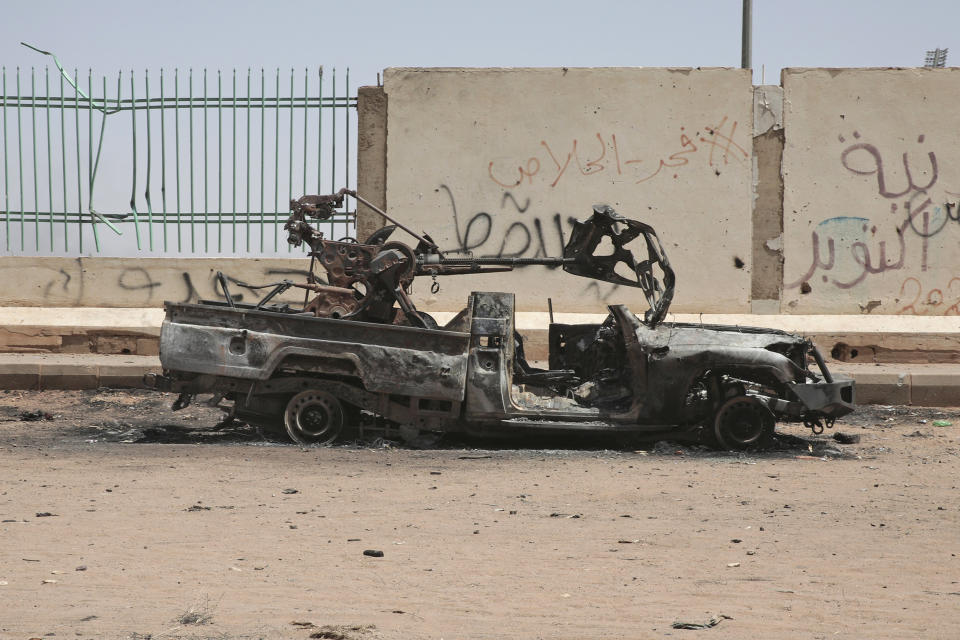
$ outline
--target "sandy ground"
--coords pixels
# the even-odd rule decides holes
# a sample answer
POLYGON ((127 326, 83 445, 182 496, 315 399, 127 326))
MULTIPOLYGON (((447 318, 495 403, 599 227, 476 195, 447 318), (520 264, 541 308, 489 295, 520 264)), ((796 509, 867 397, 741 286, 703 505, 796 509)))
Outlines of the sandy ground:
POLYGON ((176 415, 166 410, 170 396, 118 392, 0 393, 0 637, 5 638, 525 638, 960 638, 959 411, 877 408, 864 411, 836 428, 861 437, 859 444, 841 445, 796 426, 784 430, 799 437, 775 451, 734 455, 662 444, 643 452, 594 449, 479 448, 484 444, 420 451, 391 446, 308 449, 264 440, 249 429, 217 431, 215 410, 192 407, 176 415), (718 626, 705 630, 673 629, 674 621, 704 623, 720 615, 718 626), (22 411, 51 413, 53 419, 21 420, 22 411), (365 557, 364 550, 382 550, 383 557, 365 557))

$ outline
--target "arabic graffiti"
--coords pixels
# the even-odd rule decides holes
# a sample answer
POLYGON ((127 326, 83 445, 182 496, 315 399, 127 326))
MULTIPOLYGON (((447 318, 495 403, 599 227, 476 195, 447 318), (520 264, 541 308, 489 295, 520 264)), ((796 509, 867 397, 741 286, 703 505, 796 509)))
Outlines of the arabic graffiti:
MULTIPOLYGON (((551 188, 556 186, 568 175, 591 176, 606 172, 632 179, 638 184, 651 180, 664 170, 677 169, 690 164, 694 154, 706 155, 706 163, 719 177, 721 164, 726 165, 732 161, 745 162, 749 156, 748 150, 735 141, 739 123, 725 116, 715 125, 706 126, 690 135, 684 127, 680 127, 678 148, 665 159, 660 158, 651 163, 624 151, 615 133, 605 135, 599 132, 582 143, 577 137, 567 145, 553 146, 546 140, 541 140, 537 151, 511 168, 497 167, 495 161, 488 162, 487 171, 490 180, 504 189, 514 189, 526 184, 533 185, 536 180, 546 182, 551 188)), ((679 178, 679 173, 674 171, 673 178, 679 178)))
MULTIPOLYGON (((531 198, 524 198, 522 204, 510 190, 503 193, 500 199, 500 211, 495 216, 486 211, 478 211, 466 216, 458 208, 452 188, 442 183, 436 191, 444 193, 448 199, 455 237, 457 251, 476 255, 506 257, 550 257, 562 255, 567 236, 567 231, 577 219, 570 215, 564 220, 560 213, 545 215, 534 215, 531 211, 531 198)), ((619 285, 606 283, 590 282, 578 294, 582 296, 591 296, 606 302, 614 292, 619 289, 619 285)), ((558 266, 546 266, 552 271, 558 266)))
POLYGON ((887 259, 887 240, 878 241, 876 247, 876 262, 871 256, 871 249, 867 241, 857 240, 850 244, 848 257, 855 266, 852 270, 860 272, 850 277, 829 277, 826 272, 840 272, 849 271, 849 263, 843 265, 837 258, 836 246, 839 240, 857 236, 857 229, 851 225, 859 225, 861 237, 875 237, 879 229, 874 225, 869 227, 869 219, 853 217, 834 217, 820 222, 811 234, 812 260, 807 272, 797 280, 786 285, 787 289, 801 287, 805 282, 808 286, 812 276, 819 271, 823 271, 821 278, 824 283, 830 282, 839 289, 849 289, 860 283, 869 275, 903 268, 906 250, 903 229, 908 223, 896 228, 897 244, 897 260, 887 259), (821 237, 826 238, 826 258, 823 257, 821 249, 821 237))
POLYGON ((899 292, 901 303, 906 301, 896 313, 901 314, 924 315, 960 315, 960 277, 954 277, 949 280, 946 287, 930 288, 924 293, 924 285, 917 277, 908 277, 902 283, 899 292))
MULTIPOLYGON (((871 276, 891 271, 905 270, 927 272, 932 260, 930 240, 947 231, 960 229, 960 215, 960 210, 947 200, 960 195, 939 185, 941 171, 935 151, 925 149, 919 159, 908 151, 901 151, 895 164, 885 163, 884 156, 877 146, 863 141, 859 132, 853 131, 853 142, 842 149, 839 157, 841 165, 848 175, 865 178, 869 189, 882 199, 884 212, 874 218, 847 216, 836 216, 821 220, 811 232, 809 265, 802 275, 785 284, 786 289, 799 288, 803 294, 811 290, 810 282, 819 274, 821 281, 842 290, 854 288, 871 276)), ((917 286, 916 297, 902 309, 918 314, 916 307, 924 287, 916 277, 909 277, 902 283, 900 295, 909 297, 917 286)), ((929 290, 928 308, 939 307, 944 303, 942 289, 929 290)), ((916 137, 917 146, 926 144, 926 135, 921 134, 916 137)), ((841 134, 837 140, 844 145, 848 140, 841 134)), ((955 310, 954 305, 945 307, 946 311, 955 310)))
MULTIPOLYGON (((443 183, 438 190, 444 192, 449 200, 458 251, 505 257, 547 257, 561 255, 565 244, 564 223, 560 214, 556 213, 546 218, 532 215, 524 220, 513 220, 506 224, 506 229, 496 229, 494 216, 485 211, 474 212, 461 227, 461 218, 452 189, 443 183), (550 232, 545 234, 545 227, 550 232)), ((522 205, 511 192, 506 192, 501 197, 500 208, 507 211, 505 217, 518 214, 526 214, 531 205, 531 199, 526 197, 522 205)), ((567 225, 571 225, 576 219, 568 216, 567 225)))
MULTIPOLYGON (((876 175, 878 192, 882 197, 890 199, 897 198, 915 192, 922 192, 932 187, 936 182, 939 176, 936 156, 932 151, 927 153, 931 167, 929 183, 921 186, 914 184, 907 152, 902 152, 902 160, 907 186, 904 190, 897 192, 888 191, 882 155, 874 145, 866 143, 856 143, 844 149, 841 155, 841 162, 848 171, 858 175, 876 175), (869 156, 872 166, 865 169, 859 168, 855 160, 851 166, 850 156, 862 150, 869 156)), ((925 142, 925 135, 921 134, 916 141, 921 144, 925 142)), ((857 139, 861 138, 859 132, 854 131, 853 135, 857 139)), ((840 142, 846 142, 845 138, 841 134, 838 138, 840 142)))
MULTIPOLYGON (((97 306, 122 300, 125 306, 158 306, 165 300, 184 302, 195 302, 201 299, 226 300, 215 274, 207 267, 199 267, 192 270, 184 270, 174 277, 169 269, 153 271, 149 268, 138 266, 125 267, 108 280, 98 279, 96 288, 87 286, 85 274, 92 268, 80 259, 76 259, 70 267, 57 269, 42 288, 39 303, 80 306, 97 306)), ((259 299, 267 290, 252 288, 258 285, 283 279, 298 279, 307 276, 307 269, 285 269, 272 267, 263 269, 257 281, 246 284, 251 277, 247 272, 242 280, 224 272, 232 299, 239 302, 247 298, 259 299)))

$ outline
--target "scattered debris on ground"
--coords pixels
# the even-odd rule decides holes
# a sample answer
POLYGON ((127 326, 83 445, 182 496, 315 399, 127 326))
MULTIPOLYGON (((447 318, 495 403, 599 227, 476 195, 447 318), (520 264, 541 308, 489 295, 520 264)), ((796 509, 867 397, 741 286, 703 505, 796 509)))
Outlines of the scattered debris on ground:
POLYGON ((213 620, 212 612, 215 607, 211 605, 209 598, 204 598, 203 600, 191 606, 179 616, 176 620, 180 625, 198 625, 211 624, 213 620))
POLYGON ((375 629, 375 625, 324 625, 308 636, 312 639, 335 640, 356 640, 365 636, 370 633, 375 629))
POLYGON ((720 611, 736 619, 701 637, 728 636, 780 639, 797 636, 917 637, 960 626, 953 540, 957 512, 954 487, 960 464, 960 410, 916 407, 866 407, 817 436, 796 422, 768 449, 725 453, 680 443, 609 449, 584 439, 446 440, 437 449, 375 448, 365 441, 328 448, 304 448, 254 437, 239 427, 218 427, 219 410, 197 404, 174 416, 163 402, 136 391, 0 392, 0 451, 6 476, 0 533, 10 544, 0 583, 7 613, 4 633, 13 637, 106 637, 175 640, 301 638, 316 632, 358 640, 449 637, 464 628, 477 637, 536 637, 557 628, 570 637, 652 637, 674 632, 671 621, 702 625, 720 611), (188 446, 136 440, 154 425, 175 436, 188 446), (633 606, 645 592, 673 605, 663 613, 633 606), (51 421, 21 422, 19 412, 53 408, 57 416, 51 421), (522 609, 496 600, 505 589, 524 594, 522 609), (839 607, 827 606, 824 599, 841 592, 862 594, 839 607), (861 444, 841 445, 832 438, 835 431, 861 436, 861 444), (184 609, 207 591, 218 606, 184 609), (365 558, 361 551, 389 549, 392 559, 365 558), (369 633, 328 625, 377 624, 369 633), (72 606, 62 606, 75 593, 87 594, 72 606), (830 522, 811 537, 811 522, 830 522), (350 599, 339 599, 343 584, 350 585, 350 599), (870 583, 863 582, 863 566, 871 566, 870 583), (933 420, 950 420, 952 427, 936 427, 933 420))
POLYGON ((40 410, 35 410, 33 411, 23 411, 18 414, 19 420, 27 422, 54 420, 54 415, 48 412, 40 410))
MULTIPOLYGON (((14 422, 21 413, 43 413, 45 407, 57 406, 57 413, 50 418, 33 423, 38 430, 55 431, 68 440, 130 444, 215 444, 267 447, 292 447, 284 432, 259 429, 237 421, 223 421, 222 410, 199 403, 177 412, 171 411, 167 397, 147 390, 122 390, 101 389, 77 391, 46 391, 23 394, 0 394, 0 415, 7 414, 14 422)), ((764 442, 741 452, 718 451, 700 444, 651 438, 645 442, 636 439, 626 442, 594 433, 581 434, 533 433, 502 439, 479 439, 460 434, 449 434, 431 444, 431 450, 466 450, 458 459, 479 461, 491 459, 490 451, 517 450, 576 450, 617 451, 639 455, 728 459, 757 456, 785 458, 808 454, 820 458, 855 458, 858 452, 855 448, 840 449, 829 431, 819 436, 796 431, 778 431, 764 442)), ((866 406, 837 422, 837 427, 855 435, 856 428, 882 428, 893 424, 892 420, 960 420, 960 412, 933 408, 866 406)), ((389 440, 378 434, 360 434, 354 440, 335 446, 346 449, 415 449, 401 439, 389 440)), ((47 437, 37 430, 36 435, 41 439, 47 437)), ((31 441, 28 435, 17 443, 31 441)))
POLYGON ((720 614, 710 618, 710 620, 704 623, 681 621, 676 621, 672 623, 672 628, 676 629, 699 630, 711 628, 717 626, 724 619, 729 620, 733 619, 731 616, 720 614))
POLYGON ((860 435, 856 434, 850 434, 838 431, 833 434, 833 439, 837 442, 841 444, 855 444, 859 443, 861 439, 860 435))

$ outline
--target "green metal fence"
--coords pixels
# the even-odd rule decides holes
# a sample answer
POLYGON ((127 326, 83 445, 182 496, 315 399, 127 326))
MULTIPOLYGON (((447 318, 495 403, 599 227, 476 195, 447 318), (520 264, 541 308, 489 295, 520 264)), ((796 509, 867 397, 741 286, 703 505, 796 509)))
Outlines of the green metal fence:
MULTIPOLYGON (((2 245, 6 254, 53 255, 171 253, 267 254, 288 251, 282 226, 288 215, 289 201, 307 193, 331 193, 343 186, 353 187, 351 128, 355 131, 356 97, 350 97, 349 69, 339 84, 335 70, 325 77, 323 69, 284 72, 199 70, 118 73, 115 80, 87 73, 86 79, 59 69, 12 71, 0 68, 0 111, 3 171, 0 192, 2 245)), ((325 227, 330 236, 350 236, 353 230, 351 199, 325 227)))

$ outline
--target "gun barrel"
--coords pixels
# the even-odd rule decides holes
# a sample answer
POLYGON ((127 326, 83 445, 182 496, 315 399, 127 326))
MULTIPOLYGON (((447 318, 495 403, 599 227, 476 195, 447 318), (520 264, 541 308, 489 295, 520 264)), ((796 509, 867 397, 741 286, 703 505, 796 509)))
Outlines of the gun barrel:
POLYGON ((487 266, 510 267, 515 267, 535 265, 555 267, 574 262, 573 258, 552 257, 536 258, 487 256, 475 257, 441 257, 435 254, 418 256, 418 261, 421 266, 428 266, 433 265, 455 267, 487 266))

